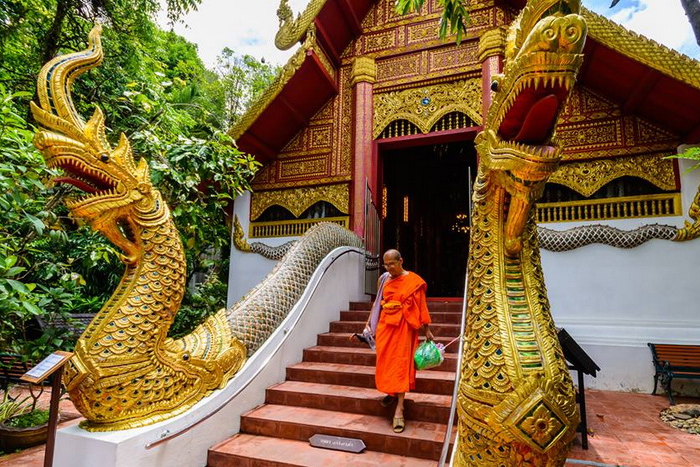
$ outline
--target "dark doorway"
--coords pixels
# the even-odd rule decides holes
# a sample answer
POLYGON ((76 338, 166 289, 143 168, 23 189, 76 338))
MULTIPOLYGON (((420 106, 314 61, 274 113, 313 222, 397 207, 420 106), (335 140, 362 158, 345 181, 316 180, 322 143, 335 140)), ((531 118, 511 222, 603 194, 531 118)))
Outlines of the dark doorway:
POLYGON ((428 295, 432 297, 462 297, 468 253, 468 209, 470 196, 468 178, 471 167, 472 178, 476 175, 476 153, 472 141, 425 146, 386 151, 383 160, 383 182, 386 199, 384 220, 382 226, 383 249, 397 248, 403 253, 405 269, 414 271, 423 277, 428 285, 428 295))

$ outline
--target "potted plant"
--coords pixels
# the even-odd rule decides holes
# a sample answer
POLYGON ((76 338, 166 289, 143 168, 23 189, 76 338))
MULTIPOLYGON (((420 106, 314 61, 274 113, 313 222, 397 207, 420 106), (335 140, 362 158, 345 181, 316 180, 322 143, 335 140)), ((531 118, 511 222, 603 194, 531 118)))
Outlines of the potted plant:
POLYGON ((14 398, 9 395, 9 389, 3 394, 3 398, 0 404, 0 423, 9 418, 20 414, 24 409, 24 404, 28 398, 26 398, 22 401, 18 401, 14 398))
POLYGON ((11 452, 44 443, 48 435, 48 428, 49 410, 37 408, 37 402, 43 391, 43 387, 37 392, 35 384, 29 386, 30 395, 18 402, 8 395, 9 390, 5 393, 1 407, 4 406, 8 416, 0 422, 0 448, 5 452, 11 452))

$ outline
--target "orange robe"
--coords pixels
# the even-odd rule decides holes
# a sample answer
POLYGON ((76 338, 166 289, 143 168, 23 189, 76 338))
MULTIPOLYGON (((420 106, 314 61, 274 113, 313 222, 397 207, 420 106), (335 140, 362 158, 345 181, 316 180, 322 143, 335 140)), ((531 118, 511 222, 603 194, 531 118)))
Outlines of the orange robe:
POLYGON ((375 336, 376 351, 377 357, 375 380, 376 386, 379 391, 389 394, 404 393, 415 388, 415 369, 413 357, 418 344, 418 331, 422 325, 431 323, 426 300, 426 284, 421 277, 414 273, 410 272, 408 274, 387 280, 384 286, 381 303, 382 308, 375 336))

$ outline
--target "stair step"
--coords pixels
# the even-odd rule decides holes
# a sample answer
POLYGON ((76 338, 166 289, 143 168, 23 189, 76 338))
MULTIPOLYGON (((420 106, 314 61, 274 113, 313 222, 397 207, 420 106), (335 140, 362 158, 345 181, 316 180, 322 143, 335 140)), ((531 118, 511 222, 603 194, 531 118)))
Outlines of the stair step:
POLYGON ((457 301, 444 301, 428 298, 427 303, 430 312, 448 312, 461 313, 463 308, 461 300, 457 301))
MULTIPOLYGON (((365 326, 365 321, 334 321, 330 323, 330 332, 347 333, 361 333, 365 326)), ((450 336, 454 337, 458 335, 460 328, 460 324, 434 323, 429 326, 435 336, 450 336)))
MULTIPOLYGON (((431 313, 436 312, 454 312, 461 313, 462 307, 462 300, 454 301, 436 300, 428 298, 427 302, 428 308, 431 313)), ((350 310, 359 311, 367 311, 371 310, 372 302, 350 302, 349 307, 350 310)))
POLYGON ((408 420, 404 432, 394 434, 389 417, 343 412, 334 412, 311 408, 267 404, 256 408, 241 417, 241 431, 250 434, 306 441, 315 434, 322 434, 362 439, 369 450, 429 459, 438 460, 440 456, 446 428, 445 424, 408 420))
MULTIPOLYGON (((271 404, 296 406, 380 416, 387 418, 393 415, 394 406, 382 407, 380 403, 385 395, 375 389, 340 385, 321 384, 314 382, 292 381, 285 381, 267 389, 266 396, 266 403, 271 404)), ((411 392, 405 395, 405 404, 406 418, 410 420, 425 421, 446 424, 448 420, 451 395, 442 395, 411 392)))
MULTIPOLYGON (((461 324, 461 311, 459 312, 442 312, 430 313, 431 319, 434 324, 444 323, 457 324, 461 324)), ((363 311, 347 310, 340 312, 340 321, 359 321, 366 322, 370 313, 369 311, 363 311)))
MULTIPOLYGON (((303 360, 309 362, 316 362, 335 363, 359 365, 372 366, 376 366, 376 353, 366 346, 363 348, 358 348, 337 346, 315 346, 304 350, 303 356, 303 360)), ((455 371, 456 369, 457 358, 456 354, 449 354, 445 353, 445 359, 441 365, 430 370, 455 371)))
MULTIPOLYGON (((327 333, 318 334, 317 341, 318 346, 331 346, 338 347, 359 348, 368 349, 367 345, 354 338, 351 338, 353 333, 347 332, 331 332, 327 333)), ((454 339, 454 337, 439 336, 435 336, 435 342, 446 345, 454 339)), ((458 349, 458 342, 455 342, 446 349, 446 354, 456 353, 458 349)), ((423 341, 425 337, 419 336, 419 341, 423 341)))
MULTIPOLYGON (((352 386, 370 388, 375 388, 374 376, 375 368, 371 366, 355 365, 334 363, 303 362, 287 367, 286 374, 288 380, 352 386)), ((455 372, 435 370, 425 370, 416 372, 416 392, 446 395, 451 395, 454 386, 455 372)))
MULTIPOLYGON (((445 362, 439 368, 417 372, 415 390, 406 394, 405 411, 407 425, 404 433, 394 433, 391 424, 394 406, 381 407, 382 393, 376 390, 374 381, 376 354, 365 344, 351 337, 353 332, 361 332, 369 315, 370 302, 350 303, 349 310, 341 312, 341 320, 330 324, 330 332, 317 335, 318 345, 304 350, 304 362, 286 367, 287 380, 266 389, 266 403, 241 416, 240 433, 209 450, 207 467, 308 467, 335 466, 372 467, 382 465, 401 467, 434 467, 441 453, 454 385, 458 343, 448 346, 445 362), (362 439, 368 448, 363 453, 357 454, 311 447, 308 440, 314 433, 362 439)), ((433 322, 431 328, 437 341, 447 345, 458 334, 461 317, 461 302, 433 300, 428 302, 433 322)), ((453 428, 450 439, 453 443, 457 430, 453 428)))
POLYGON ((435 467, 435 460, 414 458, 374 451, 366 450, 360 454, 316 448, 309 445, 308 441, 301 441, 266 437, 247 434, 239 434, 221 443, 210 450, 208 458, 208 467, 314 467, 344 466, 355 467, 380 466, 403 467, 435 467))

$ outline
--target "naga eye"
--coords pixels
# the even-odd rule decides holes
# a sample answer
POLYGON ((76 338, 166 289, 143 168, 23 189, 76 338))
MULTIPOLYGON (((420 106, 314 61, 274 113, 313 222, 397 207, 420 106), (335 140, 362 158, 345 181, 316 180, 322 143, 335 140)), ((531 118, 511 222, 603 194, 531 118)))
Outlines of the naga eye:
POLYGON ((100 160, 105 163, 109 162, 109 155, 107 154, 101 154, 100 156, 100 160))

